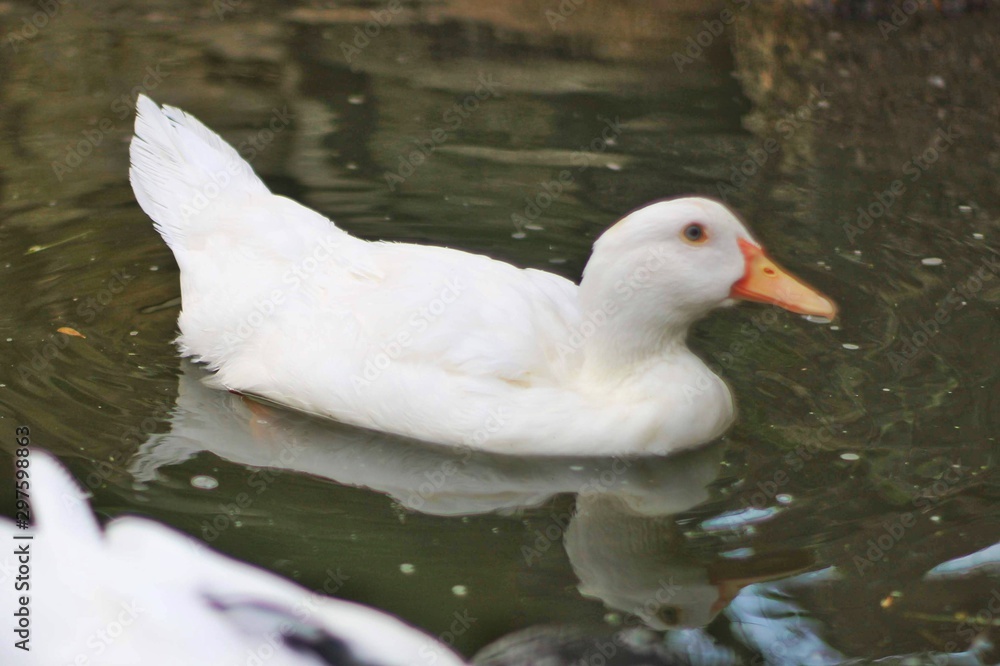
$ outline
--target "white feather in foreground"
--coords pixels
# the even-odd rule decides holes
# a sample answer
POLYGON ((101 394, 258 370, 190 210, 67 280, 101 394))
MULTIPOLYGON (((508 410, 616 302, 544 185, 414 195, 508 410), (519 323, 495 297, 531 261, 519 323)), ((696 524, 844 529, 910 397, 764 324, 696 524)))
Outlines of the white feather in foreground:
POLYGON ((313 666, 331 663, 364 666, 457 666, 464 662, 442 643, 390 616, 365 606, 318 595, 265 571, 218 554, 185 535, 149 520, 132 517, 114 519, 102 530, 94 518, 84 493, 54 458, 36 449, 31 455, 30 476, 31 510, 36 522, 30 530, 19 530, 8 518, 0 518, 0 534, 9 548, 28 548, 29 588, 11 595, 19 565, 17 554, 2 556, 3 616, 15 622, 21 594, 29 598, 30 629, 29 652, 17 648, 9 629, 0 649, 0 663, 46 666, 77 664, 112 666, 245 666, 265 663, 269 666, 313 666))

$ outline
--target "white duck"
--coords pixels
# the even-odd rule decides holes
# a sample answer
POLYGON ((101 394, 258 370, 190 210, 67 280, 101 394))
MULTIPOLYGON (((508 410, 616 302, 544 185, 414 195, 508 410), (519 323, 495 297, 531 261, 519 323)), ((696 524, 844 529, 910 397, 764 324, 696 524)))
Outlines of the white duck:
POLYGON ((702 444, 720 435, 734 419, 734 405, 727 385, 685 346, 690 325, 713 309, 739 298, 778 304, 793 312, 834 318, 834 303, 774 265, 730 209, 700 197, 653 203, 626 216, 598 239, 579 286, 556 275, 448 248, 361 240, 349 235, 320 214, 269 191, 235 150, 191 115, 140 96, 129 174, 137 200, 173 251, 181 271, 182 309, 178 342, 183 353, 209 365, 221 386, 355 425, 440 443, 514 454, 577 455, 662 454, 702 444))
POLYGON ((5 618, 14 618, 15 632, 8 630, 0 648, 0 664, 100 664, 104 666, 176 666, 180 664, 230 666, 266 663, 270 666, 318 666, 324 664, 368 666, 459 666, 465 662, 444 644, 388 615, 364 606, 313 593, 273 574, 215 553, 191 538, 150 520, 132 517, 115 518, 102 530, 93 515, 83 492, 54 457, 34 449, 29 470, 32 528, 20 531, 9 518, 0 517, 0 534, 9 546, 0 557, 0 577, 6 589, 0 603, 5 618), (27 628, 18 635, 18 610, 26 606, 27 628), (27 561, 28 574, 18 568, 27 561))

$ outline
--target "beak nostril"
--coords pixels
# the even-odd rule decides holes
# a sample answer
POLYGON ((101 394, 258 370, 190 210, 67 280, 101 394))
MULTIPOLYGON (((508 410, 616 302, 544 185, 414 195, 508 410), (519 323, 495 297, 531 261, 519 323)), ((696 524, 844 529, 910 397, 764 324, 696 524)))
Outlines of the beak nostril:
POLYGON ((793 313, 820 316, 831 320, 836 317, 836 307, 831 301, 816 290, 783 271, 781 267, 770 260, 759 246, 740 237, 738 244, 743 255, 745 272, 742 278, 732 286, 729 297, 747 300, 775 304, 793 313))

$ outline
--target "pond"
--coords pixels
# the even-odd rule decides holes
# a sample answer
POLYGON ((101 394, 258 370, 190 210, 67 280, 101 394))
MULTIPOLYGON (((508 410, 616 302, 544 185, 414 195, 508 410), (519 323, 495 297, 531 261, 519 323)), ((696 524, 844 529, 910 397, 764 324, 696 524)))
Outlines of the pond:
POLYGON ((389 611, 453 644, 467 657, 506 635, 544 625, 592 628, 646 627, 697 663, 825 664, 911 654, 915 664, 969 651, 967 663, 996 663, 986 644, 1000 624, 1000 539, 1000 178, 1000 30, 995 14, 908 16, 890 30, 875 20, 841 19, 779 4, 583 1, 325 3, 217 2, 53 3, 47 10, 0 2, 4 73, 0 86, 0 263, 3 269, 0 398, 5 469, 17 424, 31 426, 35 445, 55 452, 91 492, 100 516, 147 515, 303 585, 389 611), (191 112, 237 147, 272 190, 315 208, 357 237, 444 245, 579 279, 595 237, 625 213, 649 201, 691 193, 723 199, 742 215, 776 260, 838 301, 840 317, 827 324, 754 303, 723 309, 697 325, 689 344, 727 379, 739 406, 739 421, 721 441, 681 456, 647 459, 525 459, 452 452, 263 406, 204 386, 205 370, 180 359, 174 344, 180 292, 175 260, 135 201, 127 178, 134 100, 140 92, 191 112))

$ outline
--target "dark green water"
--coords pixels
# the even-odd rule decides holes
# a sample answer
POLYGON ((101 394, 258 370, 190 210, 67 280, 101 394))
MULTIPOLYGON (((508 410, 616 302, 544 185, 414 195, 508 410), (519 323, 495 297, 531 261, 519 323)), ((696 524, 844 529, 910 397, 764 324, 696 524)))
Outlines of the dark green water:
POLYGON ((539 624, 619 623, 704 625, 722 645, 732 645, 754 599, 784 599, 802 621, 793 640, 775 631, 767 663, 828 663, 841 658, 961 651, 1000 622, 998 563, 961 577, 927 576, 929 569, 1000 541, 997 434, 1000 429, 1000 145, 996 21, 979 17, 915 23, 884 41, 875 24, 802 22, 745 14, 680 69, 675 58, 721 9, 694 4, 592 2, 552 20, 555 3, 521 1, 493 7, 467 1, 408 6, 358 38, 381 5, 309 6, 263 2, 61 5, 35 34, 25 27, 35 7, 0 3, 0 198, 0 368, 0 450, 12 452, 15 425, 30 424, 36 445, 54 451, 89 486, 101 515, 146 514, 312 588, 388 610, 454 643, 466 656, 508 632, 539 624), (838 301, 842 317, 832 327, 753 304, 727 309, 699 325, 690 344, 719 367, 739 400, 741 419, 722 443, 676 461, 514 461, 483 456, 461 457, 280 412, 254 415, 238 397, 203 388, 198 369, 181 365, 173 345, 180 287, 174 259, 132 197, 127 175, 132 100, 138 91, 190 111, 239 147, 271 188, 312 206, 361 238, 433 242, 579 278, 593 239, 622 214, 652 199, 691 193, 725 195, 779 261, 838 301), (713 621, 717 584, 740 597, 713 621), (210 491, 191 484, 202 475, 218 481, 210 491), (821 639, 830 650, 794 651, 821 639), (561 193, 549 184, 568 171, 561 193), (71 326, 86 338, 56 333, 71 326))

